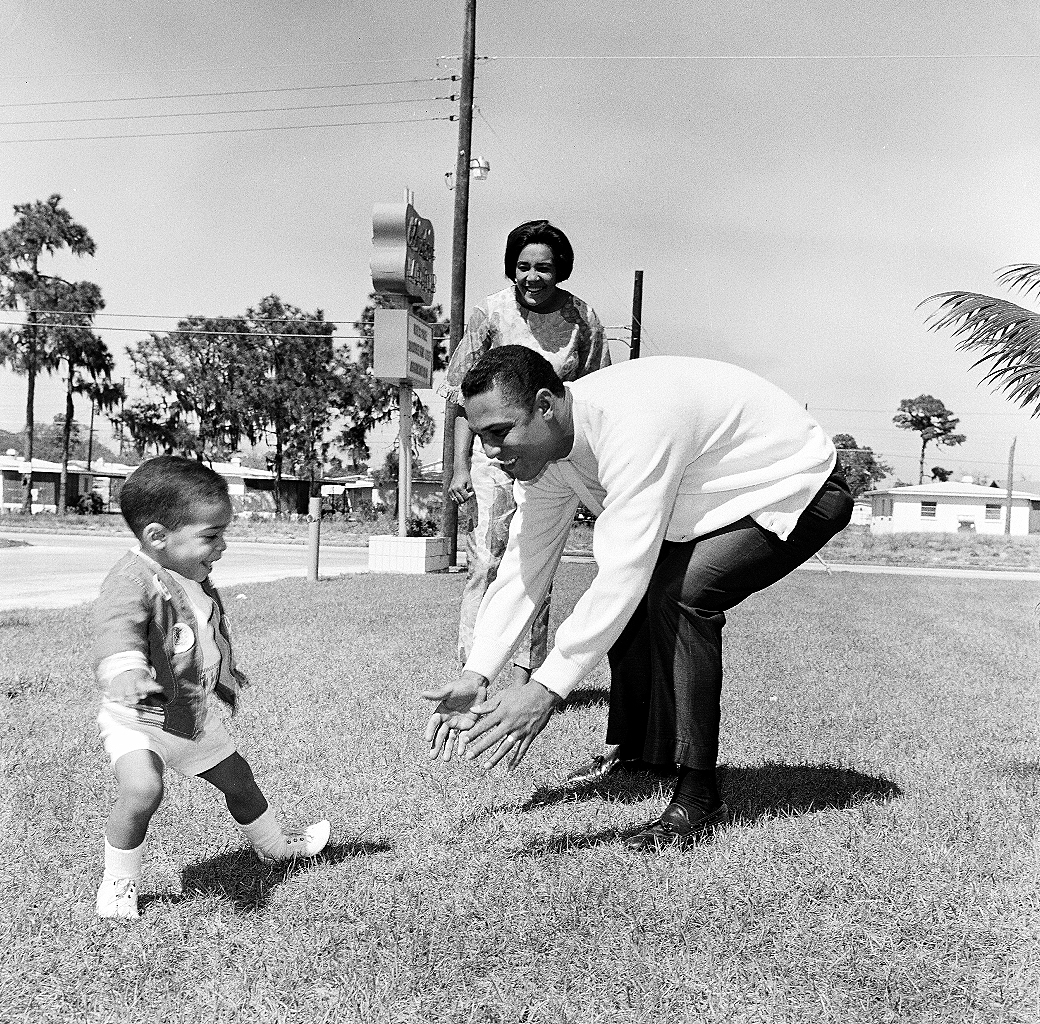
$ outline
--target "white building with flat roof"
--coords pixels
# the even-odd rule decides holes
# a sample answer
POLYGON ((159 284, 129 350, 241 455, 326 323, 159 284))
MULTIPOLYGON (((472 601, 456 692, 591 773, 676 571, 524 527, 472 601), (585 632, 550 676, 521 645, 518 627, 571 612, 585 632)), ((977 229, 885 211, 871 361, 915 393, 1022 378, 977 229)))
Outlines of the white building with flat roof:
MULTIPOLYGON (((868 492, 872 505, 871 532, 877 534, 912 532, 959 532, 1004 535, 1008 511, 1007 488, 975 484, 969 479, 881 489, 868 492)), ((1040 533, 1040 494, 1014 489, 1011 498, 1010 534, 1017 535, 1040 533)))

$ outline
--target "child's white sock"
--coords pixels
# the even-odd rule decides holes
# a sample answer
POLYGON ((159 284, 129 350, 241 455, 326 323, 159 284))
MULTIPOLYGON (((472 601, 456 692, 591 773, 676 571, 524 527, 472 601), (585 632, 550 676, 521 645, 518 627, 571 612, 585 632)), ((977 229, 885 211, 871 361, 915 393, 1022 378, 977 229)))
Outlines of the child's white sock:
POLYGON ((285 853, 285 834, 270 804, 267 809, 254 821, 246 825, 236 823, 252 847, 262 858, 275 860, 284 859, 285 853))
POLYGON ((105 866, 103 878, 98 889, 96 905, 98 916, 104 918, 136 919, 138 915, 137 886, 140 877, 145 846, 143 841, 136 849, 124 850, 112 846, 105 837, 105 866))
POLYGON ((324 820, 316 823, 299 833, 286 835, 274 814, 271 806, 249 825, 237 825, 258 855, 265 862, 282 861, 297 857, 311 857, 317 855, 327 845, 330 835, 329 821, 324 820))
POLYGON ((142 842, 137 848, 124 850, 111 846, 106 837, 105 842, 105 865, 104 876, 106 880, 129 878, 136 881, 140 878, 146 842, 142 842))

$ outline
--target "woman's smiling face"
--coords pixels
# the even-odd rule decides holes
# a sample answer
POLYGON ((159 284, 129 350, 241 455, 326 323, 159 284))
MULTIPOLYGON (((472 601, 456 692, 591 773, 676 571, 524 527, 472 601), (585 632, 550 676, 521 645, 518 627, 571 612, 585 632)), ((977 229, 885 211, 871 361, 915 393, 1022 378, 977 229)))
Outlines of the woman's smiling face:
POLYGON ((547 244, 533 243, 526 246, 520 253, 517 260, 514 276, 518 297, 525 307, 536 310, 552 302, 557 290, 557 273, 553 252, 547 244))

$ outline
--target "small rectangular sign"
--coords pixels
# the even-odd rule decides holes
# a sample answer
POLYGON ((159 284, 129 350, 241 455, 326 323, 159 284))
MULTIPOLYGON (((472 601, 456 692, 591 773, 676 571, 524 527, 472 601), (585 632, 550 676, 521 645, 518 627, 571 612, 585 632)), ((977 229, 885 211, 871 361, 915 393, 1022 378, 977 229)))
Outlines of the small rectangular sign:
POLYGON ((373 371, 375 376, 381 380, 406 381, 417 387, 426 388, 432 387, 433 345, 433 331, 431 326, 404 309, 386 309, 376 308, 374 318, 373 371))

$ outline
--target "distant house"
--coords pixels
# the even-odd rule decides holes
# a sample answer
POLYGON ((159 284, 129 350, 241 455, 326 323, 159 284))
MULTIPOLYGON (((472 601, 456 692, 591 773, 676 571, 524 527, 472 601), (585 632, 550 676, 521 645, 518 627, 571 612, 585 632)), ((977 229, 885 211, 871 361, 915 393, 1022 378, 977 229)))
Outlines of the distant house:
MULTIPOLYGON (((102 497, 105 512, 119 512, 118 498, 123 484, 135 467, 94 458, 88 471, 84 460, 69 460, 66 506, 75 510, 81 497, 93 491, 102 497)), ((252 512, 273 513, 275 479, 270 471, 243 467, 239 459, 234 458, 229 462, 206 463, 226 479, 234 510, 238 515, 252 512)), ((2 486, 1 513, 16 512, 22 508, 23 480, 28 471, 28 463, 16 454, 0 455, 0 475, 2 486)), ((33 512, 56 512, 61 466, 57 463, 33 459, 33 512)), ((306 514, 308 506, 309 481, 283 475, 282 484, 283 505, 286 511, 306 514)))
MULTIPOLYGON (((1007 511, 1007 489, 976 484, 967 479, 959 481, 937 482, 869 491, 872 504, 871 533, 878 534, 913 532, 972 532, 982 534, 1004 534, 1007 511)), ((1015 489, 1012 493, 1010 531, 1013 535, 1040 533, 1040 493, 1015 489)))
MULTIPOLYGON (((395 511, 397 502, 397 482, 383 486, 378 486, 369 474, 324 478, 322 485, 322 495, 329 510, 347 513, 356 512, 366 505, 371 508, 395 511)), ((412 476, 410 494, 412 515, 428 514, 437 504, 442 493, 443 481, 439 473, 418 467, 412 476)))
MULTIPOLYGON (((106 462, 101 458, 93 460, 91 470, 88 474, 84 460, 69 460, 66 506, 75 510, 81 497, 95 490, 101 497, 107 510, 118 511, 118 494, 123 482, 133 467, 106 462)), ((19 455, 9 452, 0 456, 0 513, 16 512, 22 508, 23 482, 30 465, 19 455)), ((33 486, 33 512, 56 512, 61 470, 61 464, 35 458, 32 464, 33 486)))

